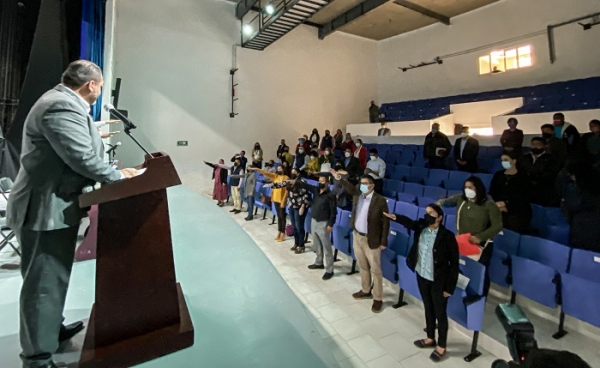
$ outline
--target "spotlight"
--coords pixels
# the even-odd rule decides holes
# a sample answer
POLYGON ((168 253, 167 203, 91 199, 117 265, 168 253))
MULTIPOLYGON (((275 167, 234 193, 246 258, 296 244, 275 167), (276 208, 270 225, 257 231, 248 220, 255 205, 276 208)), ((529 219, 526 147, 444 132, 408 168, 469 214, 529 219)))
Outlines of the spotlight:
POLYGON ((268 15, 272 15, 275 11, 275 7, 271 4, 268 4, 265 8, 265 10, 268 15))
POLYGON ((244 34, 247 35, 251 35, 253 32, 253 28, 249 24, 245 24, 247 25, 244 25, 243 30, 244 34))

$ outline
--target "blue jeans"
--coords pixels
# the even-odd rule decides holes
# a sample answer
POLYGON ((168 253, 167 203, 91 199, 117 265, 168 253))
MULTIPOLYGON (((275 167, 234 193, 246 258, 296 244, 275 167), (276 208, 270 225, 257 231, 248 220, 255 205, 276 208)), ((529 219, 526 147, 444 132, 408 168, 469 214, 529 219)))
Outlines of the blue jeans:
POLYGON ((255 197, 253 196, 249 196, 245 198, 248 206, 248 216, 250 217, 254 215, 254 209, 255 197))
POLYGON ((305 235, 305 220, 307 215, 307 211, 305 208, 304 214, 300 216, 300 209, 290 208, 289 212, 291 223, 294 229, 295 246, 296 244, 300 247, 304 247, 305 235))

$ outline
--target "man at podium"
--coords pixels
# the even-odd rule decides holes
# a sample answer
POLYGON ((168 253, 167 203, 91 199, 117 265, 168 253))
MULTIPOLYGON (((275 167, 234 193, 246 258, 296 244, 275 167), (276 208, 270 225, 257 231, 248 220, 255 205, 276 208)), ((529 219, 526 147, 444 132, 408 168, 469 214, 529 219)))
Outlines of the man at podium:
POLYGON ((33 106, 25 122, 19 171, 8 203, 7 214, 8 225, 15 231, 22 250, 22 263, 21 270, 23 281, 20 298, 20 340, 24 367, 56 367, 52 360, 60 342, 69 339, 84 328, 81 321, 66 326, 62 324, 62 315, 73 262, 79 225, 85 211, 79 208, 78 198, 85 186, 131 178, 137 174, 135 169, 115 170, 103 161, 102 142, 89 111, 100 95, 103 83, 102 72, 98 66, 88 61, 81 60, 71 63, 63 74, 61 84, 44 94, 33 106))

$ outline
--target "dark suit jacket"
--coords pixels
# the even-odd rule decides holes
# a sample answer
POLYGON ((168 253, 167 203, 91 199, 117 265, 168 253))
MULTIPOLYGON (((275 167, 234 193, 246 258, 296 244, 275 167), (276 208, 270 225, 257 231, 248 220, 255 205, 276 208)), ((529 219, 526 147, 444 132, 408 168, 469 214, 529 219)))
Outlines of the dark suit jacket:
MULTIPOLYGON (((351 156, 348 164, 345 168, 345 169, 348 173, 351 179, 361 175, 362 174, 359 160, 355 157, 351 156)), ((344 163, 346 159, 345 156, 340 162, 344 163)))
POLYGON ((450 153, 452 147, 450 142, 446 135, 438 131, 435 135, 430 132, 425 138, 424 149, 423 154, 425 159, 440 158, 446 158, 450 153), (435 155, 438 148, 444 148, 445 150, 441 157, 435 155))
MULTIPOLYGON (((388 212, 389 210, 386 199, 382 196, 376 193, 373 193, 368 213, 367 223, 368 229, 367 236, 369 248, 373 249, 377 249, 380 245, 387 246, 387 239, 389 231, 389 219, 383 215, 384 212, 388 212)), ((357 207, 359 200, 359 196, 363 195, 360 190, 345 179, 341 179, 340 182, 349 194, 353 196, 353 204, 352 215, 350 221, 350 226, 354 229, 357 207)))
MULTIPOLYGON (((457 283, 459 271, 459 254, 458 245, 454 234, 442 225, 440 225, 434 244, 433 250, 434 272, 434 286, 442 286, 444 291, 453 295, 457 283)), ((397 215, 396 222, 415 232, 414 241, 406 260, 407 266, 414 271, 418 262, 419 252, 419 240, 421 232, 428 227, 422 220, 415 221, 405 216, 397 215)))
POLYGON ((461 147, 462 139, 460 138, 456 140, 454 147, 454 158, 457 160, 463 160, 467 162, 466 166, 460 166, 469 171, 476 171, 477 167, 477 159, 479 151, 479 143, 477 139, 470 137, 467 140, 467 141, 461 156, 461 147))

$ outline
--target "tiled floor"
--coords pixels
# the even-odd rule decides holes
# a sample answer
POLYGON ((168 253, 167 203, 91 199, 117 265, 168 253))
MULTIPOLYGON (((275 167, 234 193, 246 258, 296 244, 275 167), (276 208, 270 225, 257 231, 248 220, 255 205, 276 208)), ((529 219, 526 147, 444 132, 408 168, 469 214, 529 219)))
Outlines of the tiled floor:
MULTIPOLYGON (((467 363, 462 359, 470 350, 471 339, 457 330, 450 328, 448 346, 449 356, 446 360, 438 364, 431 362, 428 357, 432 350, 421 350, 413 346, 413 340, 425 337, 423 332, 424 318, 421 305, 410 297, 408 305, 400 309, 393 309, 392 305, 397 298, 398 290, 391 285, 384 285, 384 311, 377 315, 370 311, 372 300, 356 301, 350 295, 360 289, 360 276, 356 274, 348 276, 351 264, 345 260, 336 261, 334 279, 322 281, 323 270, 310 270, 306 267, 314 262, 315 254, 310 250, 311 243, 307 244, 307 253, 297 255, 289 250, 293 243, 292 238, 280 244, 273 240, 277 230, 275 225, 269 225, 272 219, 262 220, 244 221, 245 213, 233 216, 264 252, 291 288, 305 305, 313 320, 314 327, 323 338, 342 367, 399 368, 432 367, 490 367, 492 362, 498 358, 480 348, 483 355, 472 363, 467 363)), ((232 207, 224 207, 223 211, 229 211, 232 207)))

